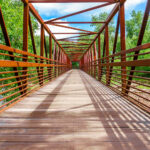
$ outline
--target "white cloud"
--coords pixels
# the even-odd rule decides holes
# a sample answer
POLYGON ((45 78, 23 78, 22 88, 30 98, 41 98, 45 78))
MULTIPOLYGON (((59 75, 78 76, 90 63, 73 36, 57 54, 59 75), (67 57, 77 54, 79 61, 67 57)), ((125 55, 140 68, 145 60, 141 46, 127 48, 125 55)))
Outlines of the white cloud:
MULTIPOLYGON (((34 4, 33 4, 35 8, 39 11, 40 15, 44 15, 48 17, 53 16, 51 15, 56 15, 57 12, 60 15, 64 15, 70 13, 71 13, 85 9, 96 6, 101 4, 103 3, 36 3, 34 4)), ((127 0, 125 4, 126 8, 126 9, 130 9, 134 8, 138 5, 146 2, 146 0, 127 0)), ((108 6, 100 9, 103 11, 109 12, 110 10, 111 8, 112 10, 112 5, 108 6)), ((97 11, 98 10, 95 10, 95 14, 97 11)))
MULTIPOLYGON (((34 6, 39 12, 41 16, 46 16, 47 18, 51 18, 52 16, 56 16, 56 14, 60 14, 58 16, 64 15, 78 11, 92 7, 102 4, 103 3, 39 3, 41 4, 35 3, 37 4, 33 4, 34 6)), ((100 14, 98 13, 103 12, 105 12, 104 11, 109 13, 112 9, 113 9, 114 5, 110 5, 100 9, 97 12, 97 9, 90 12, 84 13, 84 18, 87 18, 88 21, 90 16, 90 19, 92 14, 95 15, 100 14)), ((129 13, 130 10, 135 8, 136 6, 146 2, 146 0, 127 0, 125 4, 126 10, 127 10, 126 13, 129 13)), ((69 32, 77 33, 78 31, 70 29, 59 27, 48 25, 51 31, 54 32, 62 32, 71 33, 69 32)), ((59 34, 57 34, 55 35, 57 39, 70 37, 73 36, 75 35, 73 34, 74 35, 68 34, 70 35, 59 34)), ((37 29, 36 35, 40 35, 40 27, 38 31, 37 29)), ((69 24, 65 24, 66 26, 70 26, 69 24)), ((59 20, 57 21, 61 21, 63 20, 59 20)), ((67 17, 66 20, 67 22, 67 17)))
MULTIPOLYGON (((96 6, 101 4, 103 3, 35 3, 33 4, 35 8, 39 11, 40 15, 43 15, 48 17, 56 15, 56 14, 63 15, 70 13, 71 13, 85 9, 96 6)), ((126 0, 125 5, 127 10, 128 9, 133 9, 138 5, 146 2, 146 0, 126 0)), ((100 11, 104 11, 108 12, 112 9, 113 5, 108 6, 100 9, 102 10, 100 11)), ((97 13, 97 10, 95 10, 95 13, 97 13)))
POLYGON ((96 3, 39 3, 41 4, 35 3, 37 4, 33 4, 36 9, 39 10, 40 14, 43 15, 48 16, 46 17, 53 15, 57 13, 62 15, 66 14, 71 13, 85 9, 98 5, 100 4, 96 3))
POLYGON ((146 2, 146 0, 127 0, 125 4, 126 9, 133 9, 138 5, 146 2))
MULTIPOLYGON (((54 26, 50 25, 48 25, 48 26, 52 33, 78 33, 78 31, 77 30, 69 29, 61 27, 54 26)), ((66 38, 73 36, 77 36, 79 34, 55 34, 55 36, 57 39, 66 38)), ((38 29, 35 34, 38 35, 40 35, 40 23, 38 29)), ((66 24, 64 25, 69 27, 69 24, 66 24)), ((61 21, 63 20, 59 20, 57 21, 61 21)), ((47 32, 46 35, 48 35, 47 32)))

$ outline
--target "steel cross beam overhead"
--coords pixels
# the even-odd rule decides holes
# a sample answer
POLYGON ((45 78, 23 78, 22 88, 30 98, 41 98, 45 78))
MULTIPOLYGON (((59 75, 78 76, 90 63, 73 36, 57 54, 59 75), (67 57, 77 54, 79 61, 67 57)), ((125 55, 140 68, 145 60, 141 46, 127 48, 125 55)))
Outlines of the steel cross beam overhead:
MULTIPOLYGON (((46 21, 45 20, 45 24, 51 24, 49 25, 65 28, 79 31, 83 31, 79 34, 81 35, 73 36, 72 36, 65 38, 65 37, 58 40, 58 41, 62 40, 61 41, 65 40, 64 41, 70 40, 76 38, 80 39, 81 37, 90 36, 94 34, 99 34, 96 32, 89 31, 82 29, 69 26, 65 26, 61 24, 89 24, 93 23, 94 24, 98 23, 99 24, 104 24, 104 25, 108 22, 102 21, 98 21, 96 22, 92 21, 84 22, 78 21, 74 22, 70 21, 63 22, 61 21, 57 22, 57 20, 59 20, 73 16, 78 15, 82 13, 88 12, 93 10, 105 7, 118 2, 118 0, 112 0, 106 1, 106 0, 104 1, 100 0, 97 2, 102 2, 102 4, 92 7, 79 11, 63 16, 56 18, 46 21)), ((57 2, 83 2, 78 0, 76 1, 54 1, 57 2)), ((71 35, 71 31, 70 33, 66 33, 62 32, 63 33, 54 33, 55 35, 62 34, 66 35, 69 34, 71 35)), ((84 2, 94 2, 96 1, 87 1, 83 0, 85 1, 84 2)), ((76 33, 72 33, 72 35, 74 34, 78 34, 76 33)))
POLYGON ((69 21, 62 22, 58 21, 60 22, 51 22, 48 24, 102 24, 106 22, 100 22, 102 21, 96 22, 92 21, 94 22, 90 21, 86 22, 67 22, 69 21))
POLYGON ((114 3, 112 2, 117 2, 120 0, 29 0, 29 3, 86 3, 89 2, 87 3, 93 2, 91 3, 96 2, 109 2, 114 3))
MULTIPOLYGON (((22 26, 19 26, 23 31, 23 35, 18 43, 22 43, 23 48, 16 48, 13 42, 18 40, 19 32, 16 31, 10 38, 10 31, 15 31, 18 27, 18 23, 13 16, 21 13, 5 7, 12 3, 11 0, 7 3, 3 2, 0 6, 0 29, 1 33, 0 48, 0 114, 0 150, 5 150, 12 149, 16 150, 25 149, 36 149, 40 150, 47 149, 67 150, 74 149, 100 149, 121 150, 123 149, 150 150, 150 145, 148 139, 150 136, 149 128, 150 118, 150 50, 149 32, 150 0, 145 0, 145 5, 140 6, 144 10, 141 14, 141 25, 134 23, 139 26, 136 46, 130 48, 129 42, 136 42, 136 39, 130 38, 126 30, 125 9, 125 0, 20 0, 24 4, 21 6, 23 22, 22 26), (93 2, 102 2, 101 5, 85 9, 85 4, 81 4, 84 9, 80 11, 64 16, 50 20, 46 24, 32 3, 51 3, 49 6, 53 5, 52 3, 71 3, 90 2, 89 6, 93 2), (70 19, 69 17, 109 5, 113 6, 105 20, 101 15, 101 11, 95 11, 97 15, 86 21, 85 15, 80 15, 70 19), (14 26, 6 24, 9 20, 14 26), (54 31, 53 26, 60 27, 54 31), (36 35, 36 30, 40 31, 40 34, 36 35), (67 18, 67 21, 63 20, 55 20, 67 18), (35 24, 40 25, 34 29, 35 24), (95 27, 86 26, 91 24, 95 27), (61 24, 67 24, 65 27, 61 24), (77 27, 73 24, 79 24, 77 27), (7 13, 8 10, 13 12, 7 13), (97 127, 101 127, 100 131, 97 127), (112 32, 112 25, 114 29, 112 32), (70 141, 69 143, 64 141, 70 141), (16 103, 17 105, 13 108, 16 103)), ((67 10, 77 7, 72 4, 67 5, 65 4, 60 6, 59 11, 67 7, 67 10)), ((135 16, 128 20, 132 22, 135 16)), ((18 5, 19 0, 14 3, 13 4, 18 5)))
POLYGON ((111 4, 114 4, 112 3, 106 3, 104 4, 103 4, 93 7, 86 9, 73 13, 60 17, 46 21, 45 23, 48 24, 54 21, 58 20, 72 16, 76 15, 87 12, 93 10, 107 6, 111 4))

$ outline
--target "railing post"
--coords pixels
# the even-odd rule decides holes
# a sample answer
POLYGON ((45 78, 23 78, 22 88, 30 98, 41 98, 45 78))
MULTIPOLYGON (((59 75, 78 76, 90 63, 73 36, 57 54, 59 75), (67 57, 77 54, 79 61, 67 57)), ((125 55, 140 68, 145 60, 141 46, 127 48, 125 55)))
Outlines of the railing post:
MULTIPOLYGON (((56 43, 54 41, 54 48, 53 55, 53 59, 56 61, 56 43)), ((54 77, 56 77, 56 66, 53 67, 54 77)), ((57 63, 58 62, 54 62, 54 65, 57 65, 57 63)))
MULTIPOLYGON (((62 50, 59 49, 59 57, 60 65, 62 65, 63 58, 63 54, 62 50)), ((58 75, 63 73, 63 67, 58 67, 58 75)))
POLYGON ((70 61, 68 57, 67 56, 67 60, 68 70, 70 69, 70 61))
MULTIPOLYGON (((26 2, 28 3, 24 3, 24 9, 23 24, 23 51, 29 52, 28 51, 28 32, 29 18, 29 5, 28 0, 26 2)), ((27 77, 28 79, 27 74, 27 69, 28 69, 27 67, 23 67, 24 73, 23 71, 24 78, 23 76, 22 80, 26 80, 21 83, 25 85, 26 86, 23 86, 24 91, 22 92, 26 93, 27 91, 27 77)), ((27 62, 28 61, 28 57, 27 56, 23 56, 26 58, 23 58, 23 62, 27 62)))
POLYGON ((88 58, 87 62, 88 60, 87 65, 88 63, 88 69, 87 73, 90 74, 90 51, 88 51, 87 60, 88 58))
POLYGON ((91 47, 89 51, 90 51, 90 74, 92 77, 92 52, 91 47))
POLYGON ((101 78, 101 43, 100 34, 98 37, 98 79, 100 82, 101 78))
MULTIPOLYGON (((58 65, 62 64, 61 63, 61 54, 59 46, 58 47, 57 54, 57 58, 56 58, 58 62, 58 65)), ((59 71, 60 69, 57 65, 57 76, 59 76, 59 71)))
MULTIPOLYGON (((125 16, 124 3, 121 3, 120 6, 119 14, 120 18, 120 37, 121 47, 121 51, 125 51, 126 49, 126 44, 125 40, 126 42, 125 35, 125 16)), ((122 87, 122 93, 125 93, 126 83, 126 68, 127 67, 123 66, 121 68, 121 73, 122 87)), ((122 54, 121 57, 121 62, 127 61, 126 60, 126 54, 122 54)))
MULTIPOLYGON (((120 20, 119 22, 120 18, 118 14, 117 25, 116 26, 115 37, 113 46, 113 50, 112 54, 115 54, 116 52, 117 43, 119 28, 120 24, 120 20)), ((113 66, 110 66, 110 72, 109 81, 109 85, 110 85, 113 73, 113 66)), ((112 57, 111 59, 111 63, 113 63, 115 59, 115 57, 112 57)))
POLYGON ((96 78, 97 66, 95 65, 97 65, 96 61, 97 57, 97 53, 96 42, 94 42, 94 78, 96 78))
POLYGON ((93 69, 94 66, 93 65, 93 48, 91 46, 91 76, 93 76, 94 67, 93 69))
MULTIPOLYGON (((49 59, 52 59, 52 37, 50 33, 49 38, 49 59)), ((52 73, 53 67, 49 67, 50 71, 50 81, 52 78, 52 73)), ((52 61, 49 61, 50 64, 52 64, 52 61)))
MULTIPOLYGON (((41 25, 41 43, 40 56, 44 56, 44 27, 42 23, 41 25)), ((40 73, 41 71, 40 76, 40 81, 41 85, 43 85, 44 75, 43 77, 44 68, 42 67, 40 67, 40 73)), ((45 60, 41 59, 41 63, 43 63, 43 61, 45 60)))
MULTIPOLYGON (((107 59, 106 57, 106 63, 108 64, 109 63, 109 57, 108 59, 109 53, 109 37, 108 24, 105 29, 105 37, 106 51, 106 55, 107 59)), ((109 65, 108 65, 106 67, 106 85, 109 85, 109 65)))

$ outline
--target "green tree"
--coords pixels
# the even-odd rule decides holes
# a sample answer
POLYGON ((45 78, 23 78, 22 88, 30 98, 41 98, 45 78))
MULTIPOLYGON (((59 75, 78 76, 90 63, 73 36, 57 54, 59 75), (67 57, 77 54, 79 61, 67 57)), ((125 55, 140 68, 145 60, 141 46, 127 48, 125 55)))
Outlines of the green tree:
MULTIPOLYGON (((21 1, 15 0, 3 0, 1 3, 1 7, 4 19, 8 33, 12 47, 22 49, 23 43, 23 3, 21 1)), ((38 27, 38 25, 35 19, 34 19, 32 15, 31 18, 33 27, 33 31, 35 31, 38 27)), ((3 43, 4 45, 4 40, 1 29, 0 32, 0 43, 3 43)), ((31 41, 29 37, 29 48, 32 48, 31 41)))
MULTIPOLYGON (((23 46, 23 3, 19 0, 1 0, 0 2, 0 6, 2 10, 2 12, 7 30, 11 45, 13 48, 17 48, 21 50, 22 50, 23 46)), ((35 32, 38 27, 38 25, 36 20, 31 14, 31 19, 33 28, 33 32, 35 32)), ((4 37, 0 26, 0 44, 4 44, 5 46, 5 42, 4 37)), ((0 68, 0 72, 7 71, 12 71, 13 69, 14 68, 2 67, 0 68)), ((17 84, 13 84, 2 89, 0 89, 0 91, 6 90, 18 86, 17 84)), ((9 73, 7 74, 2 74, 1 73, 0 78, 6 78, 14 75, 13 73, 9 73)), ((0 84, 5 84, 16 81, 15 77, 14 79, 2 81, 0 84)), ((30 33, 28 38, 29 40, 29 45, 28 43, 29 48, 29 52, 32 52, 32 46, 31 42, 30 33)), ((9 60, 10 60, 10 57, 8 56, 0 55, 0 59, 9 60)), ((19 90, 17 88, 16 90, 6 93, 2 96, 6 96, 11 94, 14 92, 19 90)), ((0 50, 1 54, 2 53, 8 54, 8 52, 3 50, 0 50)), ((22 58, 19 58, 15 57, 15 60, 18 61, 22 61, 22 58)), ((14 53, 15 56, 19 56, 21 55, 17 54, 14 53)), ((11 100, 13 97, 12 97, 6 100, 11 100)), ((19 96, 19 92, 16 96, 15 94, 14 99, 18 94, 19 96)), ((19 68, 18 66, 18 70, 23 68, 19 68)), ((21 76, 21 73, 20 74, 21 76)))
MULTIPOLYGON (((112 18, 112 20, 109 24, 109 43, 110 53, 112 53, 113 46, 114 36, 115 28, 114 24, 114 20, 112 18)), ((107 17, 108 17, 108 13, 106 12, 102 12, 104 13, 100 13, 99 15, 93 15, 92 17, 92 21, 95 22, 102 22, 106 21, 107 17)), ((99 31, 103 24, 91 24, 92 27, 95 27, 94 31, 96 32, 100 32, 99 31)), ((104 31, 101 35, 101 40, 103 44, 104 39, 104 31)), ((102 43, 101 45, 101 49, 103 49, 103 45, 102 43)))

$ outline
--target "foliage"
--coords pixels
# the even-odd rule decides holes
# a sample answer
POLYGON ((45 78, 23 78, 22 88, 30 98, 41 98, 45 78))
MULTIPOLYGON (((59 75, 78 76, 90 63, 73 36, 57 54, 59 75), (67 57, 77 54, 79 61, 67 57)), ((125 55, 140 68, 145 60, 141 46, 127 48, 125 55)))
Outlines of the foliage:
MULTIPOLYGON (((4 19, 5 23, 10 41, 12 47, 22 50, 23 44, 23 4, 21 1, 15 0, 4 0, 0 2, 1 6, 2 12, 4 19)), ((31 14, 31 19, 34 33, 38 26, 38 25, 36 21, 31 14)), ((0 44, 4 44, 5 46, 5 42, 4 37, 0 26, 0 44)), ((14 76, 14 73, 9 73, 7 74, 2 74, 1 73, 0 78, 6 78, 14 76)), ((6 87, 2 89, 0 89, 0 91, 4 91, 18 86, 17 84, 13 84, 11 85, 6 87)), ((13 79, 7 80, 0 82, 0 84, 6 84, 17 81, 16 80, 15 78, 13 79)), ((1 66, 0 71, 0 72, 7 71, 13 71, 13 68, 2 68, 1 66)), ((30 33, 29 34, 29 45, 28 43, 29 48, 29 52, 32 52, 32 46, 31 42, 30 33)), ((10 58, 11 57, 7 56, 0 55, 0 59, 10 60, 10 58)), ((18 89, 12 91, 5 93, 7 94, 3 94, 3 96, 7 96, 13 93, 18 91, 18 89)), ((16 97, 19 94, 17 94, 12 97, 7 99, 8 100, 9 100, 16 97)), ((15 57, 15 60, 19 61, 23 59, 15 57)), ((8 52, 1 50, 0 51, 2 53, 8 54, 8 52)), ((22 55, 16 54, 13 55, 17 56, 21 56, 22 55)), ((18 67, 18 70, 22 70, 23 69, 18 67)), ((18 74, 21 75, 21 73, 18 74)))
MULTIPOLYGON (((137 43, 140 30, 141 27, 144 14, 144 13, 140 11, 136 12, 137 11, 133 10, 130 15, 132 15, 131 16, 129 20, 126 20, 126 49, 130 49, 137 46, 137 43)), ((109 24, 109 51, 111 56, 113 50, 113 46, 115 34, 116 24, 118 24, 114 22, 117 20, 113 20, 112 18, 112 20, 109 24)), ((150 42, 150 16, 147 24, 146 29, 143 40, 142 44, 150 42)), ((98 15, 92 16, 92 21, 96 22, 101 21, 105 21, 108 16, 109 15, 105 12, 103 12, 98 15)), ((95 32, 99 32, 99 30, 102 26, 102 24, 93 24, 90 26, 95 27, 94 30, 95 32)), ((120 30, 118 36, 116 52, 120 52, 120 30)), ((101 35, 101 51, 102 49, 101 55, 104 55, 102 54, 103 52, 104 35, 104 30, 101 35)), ((150 67, 136 67, 136 70, 150 71, 150 67)), ((145 55, 139 56, 139 59, 148 59, 150 56, 148 53, 147 55, 145 55)), ((145 73, 135 73, 135 75, 141 76, 148 77, 149 75, 145 73)), ((142 53, 147 52, 149 52, 149 49, 145 50, 143 50, 142 53)), ((127 60, 133 60, 133 57, 128 57, 127 60)), ((127 56, 132 55, 135 53, 130 53, 132 54, 127 54, 127 56)), ((114 60, 116 61, 116 62, 120 60, 118 59, 114 60)))
MULTIPOLYGON (((23 43, 22 44, 23 38, 23 3, 21 1, 11 0, 3 0, 3 2, 1 4, 2 11, 6 26, 9 37, 10 38, 11 46, 15 48, 22 49, 23 43)), ((38 26, 37 23, 33 17, 31 17, 33 27, 33 31, 35 31, 36 30, 38 26)), ((4 41, 3 36, 1 31, 0 33, 0 43, 4 43, 4 41)), ((29 39, 29 48, 31 48, 31 42, 29 39)))

